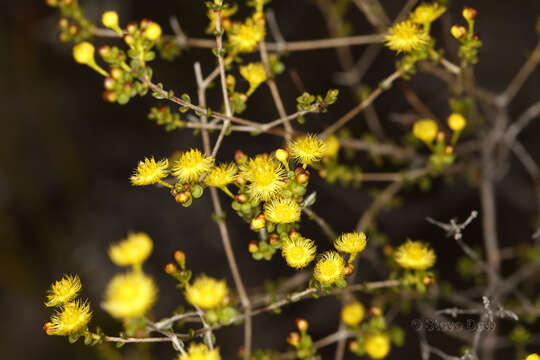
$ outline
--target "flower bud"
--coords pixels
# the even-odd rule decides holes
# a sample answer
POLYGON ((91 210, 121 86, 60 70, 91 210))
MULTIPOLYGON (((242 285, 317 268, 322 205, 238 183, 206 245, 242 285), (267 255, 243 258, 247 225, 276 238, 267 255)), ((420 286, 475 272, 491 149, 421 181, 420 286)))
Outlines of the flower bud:
POLYGON ((444 149, 444 151, 446 155, 450 155, 454 153, 454 146, 450 145, 446 145, 444 149))
POLYGON ((180 203, 181 204, 187 203, 191 198, 191 192, 188 190, 183 190, 185 191, 178 192, 175 197, 176 202, 180 203))
POLYGON ((234 88, 236 83, 234 75, 228 74, 226 78, 226 86, 229 88, 234 88))
POLYGON ((465 19, 469 21, 476 19, 478 13, 476 9, 469 7, 465 7, 462 12, 462 14, 465 19))
POLYGON ((185 266, 186 256, 184 252, 180 250, 176 250, 173 254, 173 257, 177 263, 182 267, 180 268, 185 268, 185 266))
POLYGON ((287 338, 287 343, 288 343, 293 346, 298 346, 300 342, 300 334, 297 332, 290 332, 287 338))
POLYGON ((136 32, 138 28, 137 24, 134 22, 130 22, 126 27, 126 31, 130 34, 132 34, 136 32))
POLYGON ((354 271, 354 265, 350 264, 351 263, 346 263, 344 269, 344 275, 347 276, 351 275, 354 271))
POLYGON ((287 162, 289 158, 289 154, 288 151, 282 148, 276 149, 275 156, 280 162, 285 163, 287 162))
POLYGON ((74 36, 78 34, 80 29, 80 27, 76 24, 70 24, 68 28, 68 31, 71 36, 74 36))
POLYGON ((135 41, 135 37, 133 35, 127 34, 128 35, 124 35, 123 38, 124 42, 129 46, 133 45, 135 41))
POLYGON ((237 149, 234 154, 234 159, 237 164, 241 164, 247 161, 247 156, 242 150, 238 149, 237 149))
POLYGON ((164 272, 170 275, 171 275, 177 272, 177 270, 178 270, 176 265, 172 263, 169 263, 164 266, 164 272))
POLYGON ((53 324, 50 322, 45 322, 43 326, 43 328, 44 332, 48 335, 54 335, 53 324))
POLYGON ((58 27, 63 28, 61 29, 66 29, 69 25, 69 20, 67 18, 63 17, 59 19, 57 23, 58 27))
POLYGON ((310 175, 309 171, 299 167, 298 167, 295 169, 296 177, 295 176, 297 183, 302 184, 306 184, 309 180, 310 175))
POLYGON ((253 218, 251 222, 250 223, 250 229, 254 231, 260 230, 261 229, 266 225, 266 221, 264 213, 260 213, 260 214, 253 218))
POLYGON ((120 68, 111 68, 110 71, 111 77, 116 80, 118 80, 122 78, 123 74, 123 70, 120 68))
POLYGON ((269 236, 269 242, 271 245, 275 245, 279 244, 280 240, 280 238, 278 234, 276 233, 271 233, 269 236))
POLYGON ((293 237, 298 235, 298 231, 294 228, 291 228, 288 233, 289 235, 289 237, 293 237))
POLYGON ((256 241, 250 241, 248 245, 248 250, 250 253, 254 253, 258 251, 259 249, 259 247, 256 241))
POLYGON ((349 343, 349 350, 354 353, 358 352, 361 348, 360 349, 360 344, 355 340, 351 340, 349 343))
POLYGON ((448 117, 447 122, 450 129, 456 132, 460 131, 464 129, 466 125, 466 120, 463 115, 462 115, 458 113, 453 113, 448 117))
POLYGON ((104 81, 104 88, 107 90, 112 90, 114 88, 115 84, 115 80, 110 77, 106 77, 104 81))
POLYGON ((441 130, 437 134, 437 141, 439 142, 443 142, 445 140, 446 136, 446 132, 441 130))
POLYGON ((109 45, 102 45, 98 50, 99 55, 104 58, 105 57, 107 57, 110 53, 111 49, 109 45))
POLYGON ((118 14, 114 11, 107 11, 103 13, 102 18, 102 22, 105 27, 112 29, 116 31, 119 29, 119 19, 118 14))
POLYGON ((118 98, 118 96, 116 92, 112 90, 105 90, 103 94, 103 99, 108 102, 115 103, 118 98))
POLYGON ((393 248, 391 245, 385 245, 383 248, 383 253, 385 256, 389 256, 392 255, 394 249, 393 248))
POLYGON ((459 25, 456 25, 452 26, 450 31, 452 35, 453 36, 457 39, 461 39, 462 38, 467 34, 467 29, 463 26, 459 25))
POLYGON ((425 275, 422 276, 421 281, 423 285, 428 286, 432 285, 433 284, 435 280, 433 276, 425 274, 425 275))
POLYGON ((235 196, 235 201, 241 204, 243 204, 247 202, 248 198, 246 194, 244 193, 240 193, 235 196))
POLYGON ((87 65, 95 63, 94 57, 95 47, 89 42, 85 41, 78 44, 73 47, 73 56, 76 61, 81 64, 85 64, 87 65))
POLYGON ((382 315, 382 311, 380 307, 375 306, 371 306, 369 309, 369 314, 373 317, 377 317, 382 315))
POLYGON ((305 319, 299 318, 298 317, 295 321, 297 328, 302 332, 306 332, 308 328, 309 324, 308 323, 305 319))
POLYGON ((326 168, 322 168, 318 171, 319 177, 323 178, 326 178, 328 175, 328 170, 326 168))

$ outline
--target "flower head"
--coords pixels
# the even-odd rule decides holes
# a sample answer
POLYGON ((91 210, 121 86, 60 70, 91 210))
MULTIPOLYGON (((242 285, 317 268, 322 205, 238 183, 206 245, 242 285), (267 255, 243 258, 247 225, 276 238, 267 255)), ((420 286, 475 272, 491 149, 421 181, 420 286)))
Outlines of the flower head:
POLYGON ((413 133, 415 137, 427 143, 431 143, 437 136, 438 128, 437 124, 434 120, 430 119, 424 119, 415 122, 413 126, 413 133))
POLYGON ((240 73, 249 83, 250 87, 247 93, 248 96, 252 94, 259 85, 264 82, 267 78, 266 71, 263 64, 259 62, 255 63, 250 63, 244 66, 240 66, 240 73))
POLYGON ((536 353, 532 353, 527 356, 525 360, 540 360, 540 355, 539 355, 536 353))
POLYGON ((316 251, 316 247, 313 241, 309 239, 304 238, 300 236, 295 236, 291 238, 284 241, 282 247, 282 255, 285 259, 288 265, 294 268, 300 269, 306 267, 315 257, 316 251))
POLYGON ((95 63, 94 54, 95 50, 94 45, 89 42, 86 41, 79 43, 73 47, 73 56, 75 60, 79 63, 88 65, 95 63))
POLYGON ((132 272, 124 274, 119 274, 112 278, 107 287, 105 294, 105 300, 101 305, 111 316, 121 319, 127 319, 142 316, 149 310, 156 300, 157 294, 157 288, 152 278, 140 272, 132 272))
POLYGON ((102 22, 105 27, 110 28, 116 30, 119 26, 119 17, 117 12, 115 11, 107 11, 102 14, 102 22))
POLYGON ((178 357, 179 360, 221 360, 218 348, 211 350, 204 344, 191 343, 187 353, 181 354, 178 357))
POLYGON ((229 42, 231 47, 233 51, 238 52, 252 52, 260 41, 264 39, 265 35, 265 29, 264 22, 258 21, 257 22, 251 19, 248 19, 245 24, 234 25, 231 29, 229 33, 229 42))
POLYGON ((300 219, 301 209, 297 202, 289 198, 279 198, 266 203, 264 209, 264 213, 267 220, 274 223, 283 224, 296 222, 300 219))
POLYGON ((428 43, 429 37, 418 25, 409 20, 397 24, 389 29, 389 35, 386 36, 386 46, 392 50, 399 52, 410 52, 419 49, 428 43))
POLYGON ((48 290, 46 306, 51 307, 58 306, 66 303, 76 298, 78 294, 82 287, 79 277, 76 274, 75 276, 69 275, 64 275, 62 279, 52 284, 50 289, 48 290))
POLYGON ((373 359, 381 359, 386 357, 390 350, 390 339, 388 335, 380 333, 376 334, 368 335, 365 340, 365 350, 369 357, 373 359))
POLYGON ((145 261, 152 251, 153 245, 151 238, 145 233, 141 232, 137 233, 129 233, 126 239, 121 240, 119 243, 111 245, 109 249, 109 257, 117 266, 127 266, 140 264, 145 261))
POLYGON ((363 320, 365 312, 364 306, 359 302, 354 302, 349 304, 344 307, 341 312, 341 318, 344 323, 350 326, 355 326, 359 324, 363 320))
POLYGON ((333 251, 326 251, 322 256, 315 266, 314 275, 315 279, 320 282, 324 284, 329 285, 343 279, 345 271, 345 262, 341 256, 337 252, 333 251))
POLYGON ((56 335, 70 335, 78 332, 86 327, 92 316, 89 303, 76 300, 65 304, 58 312, 51 317, 50 325, 49 323, 48 326, 47 332, 56 335))
POLYGON ((323 156, 328 157, 333 157, 337 156, 340 146, 339 139, 334 135, 332 135, 324 139, 325 149, 324 147, 324 152, 323 156))
POLYGON ((447 121, 448 125, 452 131, 458 132, 464 129, 466 125, 466 120, 464 116, 458 113, 453 113, 448 117, 447 121))
POLYGON ((406 269, 425 270, 433 266, 436 260, 436 256, 434 251, 428 247, 428 245, 421 242, 408 240, 407 242, 403 244, 395 251, 394 256, 395 261, 402 267, 406 269))
POLYGON ((228 293, 228 289, 225 280, 219 280, 203 275, 197 278, 193 283, 186 286, 186 294, 185 292, 186 299, 190 304, 198 306, 203 309, 210 309, 223 304, 228 293))
POLYGON ((197 149, 190 149, 190 150, 181 154, 179 159, 176 162, 173 168, 173 173, 181 182, 192 182, 197 181, 199 177, 210 170, 214 162, 213 157, 204 155, 197 149))
POLYGON ((248 192, 254 197, 266 201, 274 197, 278 192, 284 188, 286 184, 285 179, 285 170, 279 161, 274 159, 270 155, 264 154, 249 160, 241 166, 240 173, 243 178, 250 182, 248 186, 248 192))
POLYGON ((411 21, 418 24, 430 24, 442 15, 446 11, 446 7, 442 6, 437 3, 433 3, 429 4, 425 3, 420 5, 411 13, 410 18, 411 21))
POLYGON ((325 142, 320 139, 314 135, 307 135, 298 138, 290 142, 288 146, 292 156, 302 163, 305 166, 309 165, 317 161, 325 154, 326 148, 325 142))
POLYGON ((365 233, 361 232, 354 232, 352 233, 345 233, 340 236, 334 243, 335 248, 339 251, 347 253, 357 253, 363 251, 365 247, 367 242, 365 233))
POLYGON ((209 186, 220 187, 226 186, 226 185, 231 183, 235 180, 237 172, 237 166, 233 163, 226 163, 215 167, 209 172, 205 179, 205 183, 209 186))
POLYGON ((169 164, 167 159, 160 160, 157 163, 153 157, 151 158, 145 158, 144 161, 140 161, 132 176, 130 178, 132 184, 138 186, 154 184, 158 182, 163 178, 167 177, 169 164))

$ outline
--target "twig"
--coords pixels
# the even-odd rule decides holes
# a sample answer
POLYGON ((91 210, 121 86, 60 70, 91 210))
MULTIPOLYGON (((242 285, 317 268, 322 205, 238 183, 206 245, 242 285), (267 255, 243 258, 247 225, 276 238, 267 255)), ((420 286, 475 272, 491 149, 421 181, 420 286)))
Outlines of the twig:
POLYGON ((499 102, 503 105, 508 105, 512 100, 524 84, 525 82, 536 68, 540 61, 540 41, 525 63, 518 72, 509 84, 505 90, 499 97, 499 102))

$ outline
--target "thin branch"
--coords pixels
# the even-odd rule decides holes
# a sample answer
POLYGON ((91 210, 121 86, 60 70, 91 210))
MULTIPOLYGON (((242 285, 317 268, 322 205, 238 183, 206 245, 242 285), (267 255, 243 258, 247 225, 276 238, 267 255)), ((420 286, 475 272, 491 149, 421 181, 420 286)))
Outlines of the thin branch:
POLYGON ((518 72, 509 84, 505 90, 499 97, 500 103, 504 105, 508 105, 512 100, 536 68, 540 61, 540 41, 525 63, 518 72))

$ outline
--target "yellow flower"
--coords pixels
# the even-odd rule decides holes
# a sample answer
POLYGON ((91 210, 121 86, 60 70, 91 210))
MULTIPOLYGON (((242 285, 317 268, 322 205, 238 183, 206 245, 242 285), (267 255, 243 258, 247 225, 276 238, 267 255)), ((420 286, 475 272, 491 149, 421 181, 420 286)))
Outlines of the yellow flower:
POLYGON ((328 157, 336 157, 339 151, 340 145, 338 138, 335 135, 331 135, 324 140, 325 148, 325 150, 323 156, 328 157))
POLYGON ((140 161, 132 176, 130 178, 132 184, 138 186, 148 185, 157 183, 168 175, 168 160, 164 159, 156 162, 154 158, 145 158, 144 161, 140 161))
POLYGON ((154 41, 160 38, 162 34, 162 30, 159 24, 155 23, 156 22, 151 22, 146 28, 144 32, 144 36, 148 39, 152 41, 154 41))
POLYGON ((403 244, 395 251, 394 256, 395 261, 402 267, 406 269, 425 270, 433 266, 436 260, 436 256, 434 251, 428 247, 428 245, 421 242, 408 240, 407 242, 403 244))
POLYGON ((285 259, 288 265, 294 268, 298 269, 303 268, 309 264, 315 257, 316 251, 316 247, 313 241, 309 239, 304 238, 300 236, 296 236, 284 241, 282 247, 282 255, 285 259))
POLYGON ((341 314, 342 321, 346 324, 350 326, 355 326, 359 324, 363 320, 365 312, 364 306, 359 302, 354 302, 347 305, 342 309, 341 314))
POLYGON ((109 256, 113 263, 120 266, 138 265, 145 261, 152 251, 153 245, 151 238, 145 233, 141 232, 137 233, 129 233, 127 238, 120 241, 119 243, 111 245, 109 249, 109 256))
POLYGON ((386 42, 386 46, 392 50, 399 52, 410 52, 421 48, 428 43, 429 37, 418 25, 409 20, 397 24, 389 29, 389 35, 385 36, 386 42))
POLYGON ((540 355, 539 355, 536 353, 532 353, 527 356, 525 360, 540 360, 540 355))
POLYGON ((329 285, 343 279, 345 270, 345 262, 341 256, 337 252, 333 251, 326 251, 317 263, 315 267, 314 274, 315 279, 324 284, 329 285))
POLYGON ((78 300, 66 304, 55 314, 51 317, 51 321, 48 327, 48 332, 55 335, 70 335, 78 332, 82 330, 86 327, 92 316, 89 304, 78 300))
POLYGON ((247 96, 251 95, 261 83, 263 83, 267 78, 266 72, 263 64, 259 62, 257 63, 250 63, 244 66, 240 66, 240 74, 250 83, 250 87, 247 93, 247 96))
POLYGON ((413 133, 415 137, 425 142, 426 143, 430 143, 436 138, 438 130, 438 125, 434 120, 430 119, 424 119, 415 122, 413 126, 413 133))
POLYGON ((214 162, 213 157, 204 155, 197 149, 190 149, 190 150, 181 154, 179 159, 176 162, 173 168, 173 173, 181 182, 192 182, 197 181, 199 177, 210 170, 214 162))
POLYGON ((289 198, 279 198, 266 203, 264 209, 264 213, 267 220, 274 223, 283 224, 296 222, 300 219, 301 209, 297 202, 289 198))
POLYGON ((259 155, 243 164, 240 169, 242 177, 251 183, 248 186, 248 192, 255 198, 266 201, 274 197, 278 192, 284 188, 286 184, 285 179, 285 171, 280 162, 274 159, 269 154, 262 154, 264 155, 259 155))
POLYGON ((312 134, 300 137, 292 141, 287 145, 291 153, 292 157, 296 159, 302 163, 304 167, 313 163, 317 161, 325 154, 326 148, 325 143, 320 139, 316 136, 312 134))
POLYGON ((410 16, 410 20, 418 24, 430 24, 442 15, 446 11, 446 7, 442 6, 437 3, 433 3, 429 4, 425 3, 420 5, 412 12, 410 16))
POLYGON ((72 48, 73 56, 77 63, 86 65, 90 67, 104 76, 110 75, 97 64, 94 57, 95 49, 93 45, 89 42, 85 41, 79 43, 72 48))
POLYGON ((448 117, 447 122, 450 129, 456 132, 458 132, 464 129, 466 125, 466 119, 461 114, 457 113, 453 113, 448 117))
POLYGON ((363 251, 365 247, 367 242, 365 233, 361 232, 357 233, 356 231, 352 233, 345 233, 340 236, 334 243, 335 248, 339 251, 352 254, 357 253, 363 251))
POLYGON ((157 288, 152 278, 140 272, 131 272, 124 274, 119 274, 113 277, 107 286, 105 294, 105 300, 102 304, 103 309, 107 311, 112 316, 119 319, 127 319, 142 316, 149 310, 156 300, 157 294, 157 288))
POLYGON ((216 349, 211 350, 204 344, 191 343, 188 350, 187 354, 179 354, 178 359, 181 360, 222 360, 219 353, 219 349, 215 348, 216 349))
POLYGON ((385 334, 375 334, 373 335, 368 335, 365 340, 365 350, 368 355, 373 359, 381 359, 387 356, 390 350, 390 338, 385 334))
POLYGON ((223 304, 225 299, 228 294, 228 289, 225 280, 219 280, 203 275, 194 280, 192 285, 188 284, 186 287, 186 294, 185 292, 186 300, 191 304, 197 306, 203 309, 210 309, 223 304))
POLYGON ((78 294, 82 287, 79 277, 76 274, 75 276, 69 275, 64 275, 62 279, 54 283, 48 291, 47 298, 47 302, 44 304, 48 307, 52 307, 64 304, 76 298, 78 294))
POLYGON ((248 19, 245 24, 240 24, 234 25, 231 29, 229 33, 229 42, 233 52, 252 52, 260 41, 264 39, 265 35, 265 29, 264 22, 255 22, 251 19, 248 19))
POLYGON ((205 178, 205 182, 208 186, 221 187, 231 183, 235 180, 237 171, 237 166, 233 163, 226 163, 213 168, 210 172, 205 178))

